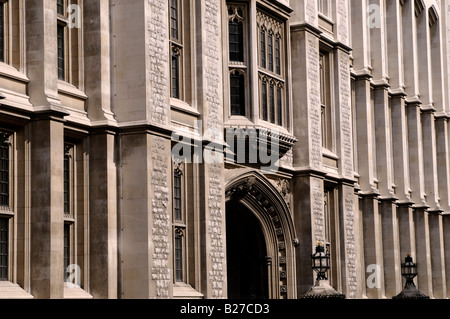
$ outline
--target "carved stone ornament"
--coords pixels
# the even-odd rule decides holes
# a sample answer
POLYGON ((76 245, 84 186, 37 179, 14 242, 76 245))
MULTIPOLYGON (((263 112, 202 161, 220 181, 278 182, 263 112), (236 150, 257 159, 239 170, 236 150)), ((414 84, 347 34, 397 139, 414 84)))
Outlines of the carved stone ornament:
POLYGON ((226 195, 227 197, 236 196, 244 196, 250 192, 250 190, 251 192, 256 181, 255 177, 248 177, 245 179, 239 184, 228 190, 226 195))

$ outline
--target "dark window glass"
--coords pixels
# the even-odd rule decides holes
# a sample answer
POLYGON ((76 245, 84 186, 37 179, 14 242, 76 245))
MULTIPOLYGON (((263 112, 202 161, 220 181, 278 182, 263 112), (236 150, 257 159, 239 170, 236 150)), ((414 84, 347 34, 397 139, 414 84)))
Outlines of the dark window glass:
POLYGON ((278 121, 278 125, 281 126, 283 125, 282 112, 282 89, 279 87, 277 87, 277 109, 278 121))
POLYGON ((279 75, 281 75, 281 59, 280 42, 280 38, 277 36, 275 40, 275 63, 276 73, 279 75))
POLYGON ((64 169, 63 174, 64 180, 63 184, 64 194, 64 214, 70 214, 70 163, 70 156, 66 154, 64 157, 64 169))
POLYGON ((173 39, 178 40, 179 40, 179 24, 178 19, 179 21, 178 4, 178 0, 171 0, 170 14, 171 28, 171 35, 173 39))
POLYGON ((9 219, 4 218, 0 218, 0 281, 7 281, 8 279, 8 261, 9 231, 9 219))
POLYGON ((175 172, 174 175, 174 190, 173 188, 174 194, 174 217, 176 221, 182 221, 182 176, 180 172, 175 172))
POLYGON ((71 225, 69 224, 64 224, 64 255, 63 259, 64 269, 64 281, 67 281, 68 276, 68 272, 67 271, 70 264, 70 229, 71 225))
POLYGON ((6 138, 0 138, 0 206, 9 206, 9 146, 5 139, 6 138))
POLYGON ((2 2, 0 2, 0 61, 3 62, 5 61, 5 20, 4 7, 4 3, 2 2))
POLYGON ((267 99, 267 84, 265 80, 263 80, 262 83, 262 97, 261 95, 262 103, 262 114, 263 120, 267 121, 268 119, 267 99))
POLYGON ((231 115, 238 115, 245 116, 245 79, 244 75, 236 71, 230 75, 230 88, 231 110, 231 115))
POLYGON ((180 77, 179 79, 180 67, 180 57, 177 51, 176 50, 172 50, 171 80, 172 92, 172 97, 175 98, 180 98, 180 89, 179 85, 180 77))
POLYGON ((182 282, 183 280, 183 239, 182 235, 179 231, 175 231, 175 257, 174 255, 175 262, 175 278, 177 282, 182 282))
POLYGON ((229 22, 229 39, 230 61, 235 61, 242 62, 244 61, 244 57, 243 34, 243 23, 237 19, 235 19, 229 22))
POLYGON ((57 0, 57 13, 61 15, 64 15, 65 14, 64 5, 64 0, 57 0))
POLYGON ((274 86, 272 82, 270 85, 269 94, 270 112, 270 121, 271 123, 275 123, 275 105, 274 86))
POLYGON ((269 33, 268 38, 268 43, 267 47, 268 51, 268 61, 269 71, 273 71, 274 67, 273 60, 273 35, 269 33))
POLYGON ((263 29, 261 29, 260 32, 260 56, 261 62, 260 60, 261 66, 261 67, 266 68, 266 31, 263 29))
POLYGON ((58 68, 58 78, 61 80, 65 80, 65 38, 64 36, 65 30, 64 26, 58 24, 57 29, 57 38, 58 68))

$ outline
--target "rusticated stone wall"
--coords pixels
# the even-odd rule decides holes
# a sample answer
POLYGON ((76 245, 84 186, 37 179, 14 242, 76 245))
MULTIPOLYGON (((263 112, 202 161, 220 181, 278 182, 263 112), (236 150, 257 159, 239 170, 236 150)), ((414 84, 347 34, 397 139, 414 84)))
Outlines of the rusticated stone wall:
POLYGON ((171 168, 169 167, 170 159, 168 152, 167 142, 163 138, 154 136, 151 151, 152 160, 151 183, 153 187, 153 196, 151 204, 152 208, 153 225, 152 229, 153 249, 152 280, 156 282, 156 298, 169 298, 169 288, 171 276, 171 266, 169 262, 170 258, 170 244, 169 240, 170 232, 170 216, 168 211, 170 194, 169 187, 169 177, 168 172, 171 168))
POLYGON ((168 95, 170 82, 168 69, 169 61, 169 46, 167 41, 168 37, 168 4, 166 0, 148 0, 150 7, 150 16, 148 19, 148 53, 150 58, 149 71, 149 76, 151 83, 151 91, 147 109, 149 113, 149 117, 152 123, 157 124, 165 125, 169 124, 169 102, 168 95))

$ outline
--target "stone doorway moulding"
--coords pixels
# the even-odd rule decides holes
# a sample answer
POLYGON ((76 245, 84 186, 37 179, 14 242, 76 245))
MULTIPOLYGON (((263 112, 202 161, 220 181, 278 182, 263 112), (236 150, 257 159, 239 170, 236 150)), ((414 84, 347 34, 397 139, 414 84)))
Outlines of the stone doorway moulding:
POLYGON ((261 223, 267 247, 267 252, 269 272, 268 274, 269 286, 269 298, 274 299, 295 299, 297 294, 296 289, 295 262, 295 251, 299 244, 291 212, 283 197, 267 178, 257 171, 246 169, 236 169, 225 172, 225 189, 226 201, 236 201, 254 213, 261 223))

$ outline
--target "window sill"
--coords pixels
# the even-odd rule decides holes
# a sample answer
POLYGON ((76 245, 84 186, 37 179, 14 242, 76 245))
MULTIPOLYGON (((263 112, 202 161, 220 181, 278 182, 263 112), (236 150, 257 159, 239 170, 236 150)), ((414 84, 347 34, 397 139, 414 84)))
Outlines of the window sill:
POLYGON ((171 98, 170 101, 171 108, 188 114, 191 115, 198 117, 200 116, 200 114, 197 110, 187 103, 179 99, 173 98, 171 98))
POLYGON ((14 67, 6 63, 2 62, 0 62, 0 75, 9 78, 23 82, 27 83, 31 81, 29 79, 26 75, 19 71, 14 67))
POLYGON ((322 152, 323 156, 334 160, 339 160, 339 157, 331 151, 329 149, 322 147, 322 152))
POLYGON ((58 80, 58 92, 61 93, 81 99, 86 100, 88 97, 84 92, 80 90, 75 86, 67 82, 60 80, 58 80))
POLYGON ((332 19, 325 14, 321 12, 318 12, 318 14, 319 18, 323 19, 325 21, 330 24, 334 25, 335 23, 332 19))
POLYGON ((24 290, 18 285, 7 281, 0 281, 0 299, 34 299, 34 296, 33 296, 24 290))
POLYGON ((178 282, 179 283, 174 284, 173 289, 173 295, 174 299, 203 299, 204 295, 197 291, 191 286, 187 284, 178 282))
POLYGON ((93 299, 93 296, 81 288, 69 288, 66 282, 64 285, 64 299, 93 299))

